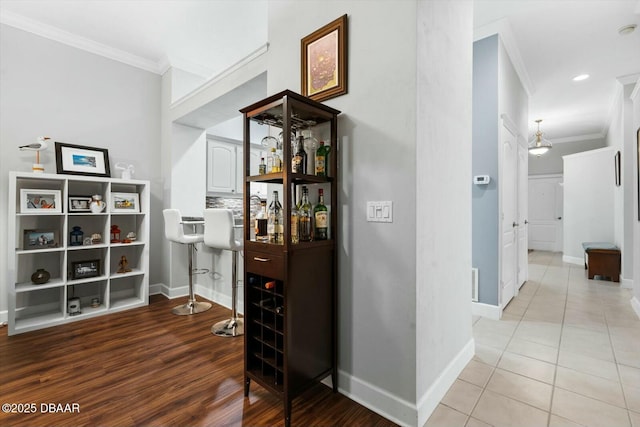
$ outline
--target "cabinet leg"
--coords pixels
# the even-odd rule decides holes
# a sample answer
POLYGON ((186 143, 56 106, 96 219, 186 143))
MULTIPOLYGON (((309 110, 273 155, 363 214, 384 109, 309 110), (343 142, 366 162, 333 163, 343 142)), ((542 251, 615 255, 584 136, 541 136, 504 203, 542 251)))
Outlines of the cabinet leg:
POLYGON ((332 381, 332 388, 334 393, 337 393, 338 389, 337 378, 337 369, 334 368, 332 371, 331 375, 332 381))
POLYGON ((249 377, 245 377, 244 392, 244 396, 247 397, 248 397, 249 393, 250 383, 250 379, 249 377))
POLYGON ((285 427, 290 427, 291 423, 291 403, 289 399, 285 399, 284 402, 284 407, 285 423, 285 427))

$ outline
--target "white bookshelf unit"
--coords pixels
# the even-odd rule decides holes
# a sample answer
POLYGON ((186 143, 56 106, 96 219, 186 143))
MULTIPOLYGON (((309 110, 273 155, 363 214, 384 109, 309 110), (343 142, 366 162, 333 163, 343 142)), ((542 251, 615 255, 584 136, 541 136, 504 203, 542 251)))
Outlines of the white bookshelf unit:
POLYGON ((149 230, 150 182, 141 180, 130 180, 74 175, 40 174, 24 172, 10 172, 8 208, 8 334, 12 335, 142 306, 148 305, 149 279, 149 230), (21 204, 22 189, 59 193, 61 198, 56 201, 56 209, 26 209, 21 204), (90 197, 99 194, 108 207, 101 213, 69 211, 69 197, 90 197), (130 212, 111 209, 111 193, 136 193, 139 199, 139 208, 130 212), (25 233, 28 229, 32 233, 54 233, 56 242, 33 248, 29 247, 25 233), (80 226, 85 239, 96 233, 101 234, 102 242, 76 246, 70 245, 73 226, 80 226), (92 277, 75 278, 71 268, 76 262, 98 262, 92 277), (123 240, 129 232, 134 232, 137 238, 129 243, 111 243, 111 225, 118 225, 123 240), (43 284, 33 284, 30 276, 42 267, 50 273, 50 280, 43 284), (79 297, 81 313, 69 313, 68 299, 79 297), (122 256, 127 258, 129 272, 117 273, 122 256))

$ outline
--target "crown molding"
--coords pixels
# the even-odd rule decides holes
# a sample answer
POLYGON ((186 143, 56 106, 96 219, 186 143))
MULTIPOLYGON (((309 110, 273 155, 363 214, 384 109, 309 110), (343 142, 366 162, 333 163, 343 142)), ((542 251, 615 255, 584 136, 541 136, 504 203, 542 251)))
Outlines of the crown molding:
POLYGON ((518 46, 510 24, 507 18, 503 18, 498 20, 474 29, 474 41, 480 40, 495 34, 498 34, 518 76, 528 96, 532 96, 535 92, 535 87, 529 76, 524 63, 520 54, 518 46))
POLYGON ((103 44, 74 34, 29 18, 3 10, 0 13, 0 23, 52 40, 98 55, 133 66, 156 74, 162 74, 161 66, 159 63, 103 44))
POLYGON ((170 58, 166 57, 167 70, 169 66, 170 67, 180 69, 187 72, 191 73, 206 79, 210 79, 214 75, 214 70, 210 68, 187 60, 183 58, 175 57, 170 58))
POLYGON ((607 135, 604 133, 595 133, 591 134, 587 134, 561 138, 555 138, 552 140, 552 144, 561 143, 582 142, 590 140, 605 139, 607 135))

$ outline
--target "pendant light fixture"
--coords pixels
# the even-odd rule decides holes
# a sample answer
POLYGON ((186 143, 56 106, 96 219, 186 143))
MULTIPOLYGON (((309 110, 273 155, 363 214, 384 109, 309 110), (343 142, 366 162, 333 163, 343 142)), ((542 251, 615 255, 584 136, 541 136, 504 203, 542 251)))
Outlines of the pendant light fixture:
POLYGON ((534 121, 538 124, 538 129, 533 140, 529 144, 528 148, 529 154, 534 155, 538 157, 548 152, 552 147, 552 143, 548 140, 542 137, 542 133, 540 130, 540 122, 542 122, 542 118, 534 121))

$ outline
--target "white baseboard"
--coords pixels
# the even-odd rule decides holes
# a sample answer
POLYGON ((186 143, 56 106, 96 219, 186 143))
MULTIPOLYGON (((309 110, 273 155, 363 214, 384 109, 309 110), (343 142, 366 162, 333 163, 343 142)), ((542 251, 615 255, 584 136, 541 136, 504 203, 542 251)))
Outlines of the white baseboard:
POLYGON ((487 304, 482 303, 472 302, 472 315, 480 316, 488 318, 494 320, 500 320, 502 312, 502 309, 498 306, 487 304))
POLYGON ((4 324, 3 325, 8 323, 8 310, 3 310, 5 311, 0 311, 0 324, 4 324))
POLYGON ((620 280, 620 284, 621 288, 629 289, 633 289, 633 285, 634 283, 633 279, 629 279, 623 278, 621 275, 620 280))
POLYGON ((418 401, 417 407, 418 417, 418 426, 423 426, 436 408, 451 386, 456 380, 462 371, 473 357, 475 353, 475 344, 472 337, 467 344, 462 349, 454 358, 435 381, 418 401))
POLYGON ((640 317, 640 300, 637 298, 639 297, 634 296, 630 301, 632 307, 638 317, 639 319, 640 317))
MULTIPOLYGON (((232 300, 231 296, 216 291, 207 286, 196 284, 194 284, 194 289, 196 296, 199 296, 227 308, 231 311, 232 300)), ((173 288, 161 283, 158 284, 150 285, 149 292, 150 295, 161 294, 170 299, 188 296, 188 286, 184 286, 173 288)), ((239 314, 244 314, 243 296, 239 294, 237 308, 239 314)))
POLYGON ((379 387, 357 378, 341 370, 338 370, 338 390, 342 394, 382 416, 395 423, 402 426, 416 426, 417 418, 416 406, 410 402, 398 397, 379 387))
POLYGON ((584 265, 584 258, 575 257, 571 256, 563 255, 563 259, 562 257, 563 262, 568 263, 585 266, 584 265))

